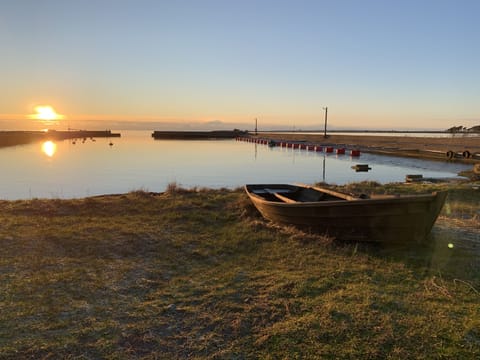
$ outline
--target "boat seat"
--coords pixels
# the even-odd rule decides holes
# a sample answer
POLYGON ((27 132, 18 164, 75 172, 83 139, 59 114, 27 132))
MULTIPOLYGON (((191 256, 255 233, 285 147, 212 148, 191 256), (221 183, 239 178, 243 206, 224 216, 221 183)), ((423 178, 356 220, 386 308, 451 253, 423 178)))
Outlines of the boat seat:
POLYGON ((252 190, 252 193, 256 194, 260 194, 271 193, 269 194, 278 193, 291 193, 292 191, 288 189, 272 189, 266 188, 264 189, 258 189, 252 190))
POLYGON ((278 193, 277 190, 265 188, 265 191, 274 196, 280 200, 287 203, 295 203, 298 202, 294 200, 278 193))
POLYGON ((289 198, 278 193, 273 193, 274 196, 283 201, 287 203, 295 203, 298 201, 289 198))

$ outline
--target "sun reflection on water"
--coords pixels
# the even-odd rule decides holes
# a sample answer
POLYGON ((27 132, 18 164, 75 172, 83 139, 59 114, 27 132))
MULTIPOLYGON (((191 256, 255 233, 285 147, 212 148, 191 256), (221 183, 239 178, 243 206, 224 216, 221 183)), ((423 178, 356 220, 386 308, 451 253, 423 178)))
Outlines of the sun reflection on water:
POLYGON ((42 152, 48 156, 48 157, 52 157, 55 153, 57 149, 57 145, 53 142, 49 140, 43 143, 41 148, 42 152))

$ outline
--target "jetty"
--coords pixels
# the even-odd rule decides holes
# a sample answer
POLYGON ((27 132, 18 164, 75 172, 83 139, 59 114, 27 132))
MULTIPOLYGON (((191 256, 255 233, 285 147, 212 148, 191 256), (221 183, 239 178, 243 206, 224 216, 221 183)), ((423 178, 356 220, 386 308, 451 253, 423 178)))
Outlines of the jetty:
POLYGON ((4 147, 28 144, 33 142, 51 140, 80 139, 105 137, 103 138, 120 137, 121 133, 112 133, 111 130, 94 131, 90 130, 71 130, 65 131, 49 130, 47 131, 0 131, 0 147, 4 147))
POLYGON ((151 136, 155 139, 173 139, 186 140, 209 139, 233 139, 239 136, 247 136, 248 132, 236 129, 234 130, 225 130, 203 131, 154 131, 151 136))

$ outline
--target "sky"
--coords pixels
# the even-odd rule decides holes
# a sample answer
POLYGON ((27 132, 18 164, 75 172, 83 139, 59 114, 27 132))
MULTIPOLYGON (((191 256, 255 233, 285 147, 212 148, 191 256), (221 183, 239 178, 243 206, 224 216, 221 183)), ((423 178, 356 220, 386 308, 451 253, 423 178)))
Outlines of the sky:
POLYGON ((257 118, 259 129, 322 129, 327 106, 329 127, 342 129, 445 129, 455 125, 473 126, 480 124, 480 0, 154 0, 0 0, 0 77, 2 85, 0 100, 0 129, 28 129, 40 121, 31 118, 36 106, 51 106, 64 117, 51 123, 59 128, 82 123, 94 127, 123 127, 148 126, 158 128, 201 127, 252 128, 257 118))

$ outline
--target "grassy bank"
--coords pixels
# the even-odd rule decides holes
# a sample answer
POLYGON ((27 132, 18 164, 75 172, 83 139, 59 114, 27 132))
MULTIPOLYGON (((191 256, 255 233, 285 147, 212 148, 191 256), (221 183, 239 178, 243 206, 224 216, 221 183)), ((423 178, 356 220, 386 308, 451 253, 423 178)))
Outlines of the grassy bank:
MULTIPOLYGON (((260 218, 242 191, 185 191, 172 186, 164 195, 142 192, 74 200, 1 201, 0 226, 0 358, 193 358, 197 359, 304 358, 472 358, 480 356, 480 263, 479 259, 480 233, 478 208, 480 191, 467 184, 452 186, 448 201, 435 229, 431 247, 387 248, 373 245, 340 243, 315 235, 270 225, 260 218)), ((347 187, 347 191, 428 191, 433 187, 393 185, 385 188, 371 183, 347 187)))

